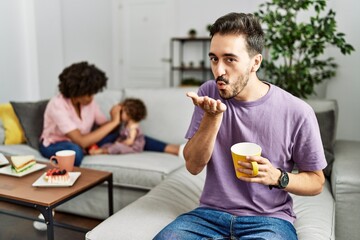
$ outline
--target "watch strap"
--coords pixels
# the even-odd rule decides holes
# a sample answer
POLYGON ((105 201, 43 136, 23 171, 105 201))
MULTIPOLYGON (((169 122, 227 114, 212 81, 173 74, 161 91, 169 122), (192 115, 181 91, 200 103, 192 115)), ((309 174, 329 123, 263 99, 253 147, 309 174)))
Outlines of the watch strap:
POLYGON ((279 169, 281 172, 281 174, 278 180, 278 184, 276 185, 269 185, 269 189, 272 190, 272 188, 283 189, 287 186, 282 186, 281 182, 282 180, 285 176, 286 174, 287 176, 287 172, 284 170, 280 168, 276 168, 279 169))

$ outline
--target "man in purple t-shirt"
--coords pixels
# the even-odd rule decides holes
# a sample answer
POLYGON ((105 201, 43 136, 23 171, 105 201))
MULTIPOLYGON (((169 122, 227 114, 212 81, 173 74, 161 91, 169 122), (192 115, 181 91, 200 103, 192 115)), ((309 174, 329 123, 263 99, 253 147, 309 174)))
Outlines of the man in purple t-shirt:
MULTIPOLYGON (((318 125, 314 112, 311 107, 304 102, 272 84, 259 80, 256 73, 262 61, 261 53, 264 43, 264 34, 258 21, 252 14, 230 13, 218 19, 211 28, 211 41, 209 54, 212 71, 216 80, 208 81, 202 85, 197 93, 188 93, 196 107, 186 136, 189 140, 184 149, 184 155, 188 171, 196 175, 206 168, 207 172, 204 189, 200 201, 200 207, 179 217, 160 232, 154 239, 284 239, 298 239, 293 224, 296 217, 293 211, 293 204, 289 193, 300 195, 315 195, 321 193, 324 182, 324 176, 322 170, 326 167, 326 163, 318 125), (256 176, 237 178, 233 164, 230 147, 237 142, 254 142, 262 147, 261 156, 248 157, 249 160, 258 162, 259 170, 256 176), (299 173, 291 173, 295 164, 299 168, 299 173)), ((245 168, 236 170, 252 175, 252 164, 238 162, 245 168)))

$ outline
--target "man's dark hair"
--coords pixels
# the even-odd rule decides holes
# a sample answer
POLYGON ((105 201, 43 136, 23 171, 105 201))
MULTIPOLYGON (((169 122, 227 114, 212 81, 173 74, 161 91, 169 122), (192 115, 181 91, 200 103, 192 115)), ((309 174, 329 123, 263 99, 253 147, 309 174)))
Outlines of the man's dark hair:
POLYGON ((237 13, 233 12, 225 15, 217 19, 210 29, 210 35, 211 39, 217 32, 221 35, 233 34, 244 35, 247 45, 248 52, 250 56, 254 56, 255 54, 262 53, 263 48, 264 44, 264 33, 261 26, 259 21, 253 14, 237 13))
POLYGON ((60 92, 64 97, 68 98, 85 96, 89 95, 93 95, 101 91, 106 87, 107 79, 105 73, 94 65, 89 64, 86 62, 78 62, 80 63, 75 63, 65 68, 59 76, 60 81, 58 87, 60 92))
POLYGON ((146 107, 142 100, 134 98, 127 98, 123 101, 122 106, 123 104, 123 111, 125 111, 130 118, 137 122, 141 121, 142 120, 146 117, 147 113, 146 107))

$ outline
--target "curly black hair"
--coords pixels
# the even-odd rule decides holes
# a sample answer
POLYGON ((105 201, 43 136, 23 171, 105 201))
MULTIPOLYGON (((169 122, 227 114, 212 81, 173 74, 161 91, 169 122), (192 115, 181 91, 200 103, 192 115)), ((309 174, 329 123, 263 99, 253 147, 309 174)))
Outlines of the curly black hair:
POLYGON ((84 62, 75 63, 65 68, 59 76, 60 81, 58 87, 60 92, 63 96, 67 98, 80 97, 84 96, 93 95, 101 91, 106 87, 107 81, 107 77, 105 73, 94 65, 87 63, 89 62, 84 61, 84 62))
POLYGON ((124 110, 130 118, 137 122, 138 122, 142 120, 146 118, 147 112, 146 107, 142 100, 134 98, 126 98, 122 103, 123 108, 123 112, 124 110))

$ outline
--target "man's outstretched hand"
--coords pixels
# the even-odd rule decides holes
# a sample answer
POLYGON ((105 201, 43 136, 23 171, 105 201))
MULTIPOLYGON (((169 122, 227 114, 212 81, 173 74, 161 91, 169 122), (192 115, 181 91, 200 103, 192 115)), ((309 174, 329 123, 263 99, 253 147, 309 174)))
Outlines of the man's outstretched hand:
POLYGON ((216 115, 225 112, 227 107, 226 106, 226 105, 219 100, 220 99, 216 100, 206 96, 198 96, 197 93, 193 92, 189 92, 188 91, 187 96, 191 98, 194 104, 194 105, 198 106, 204 110, 207 113, 211 115, 216 115))

